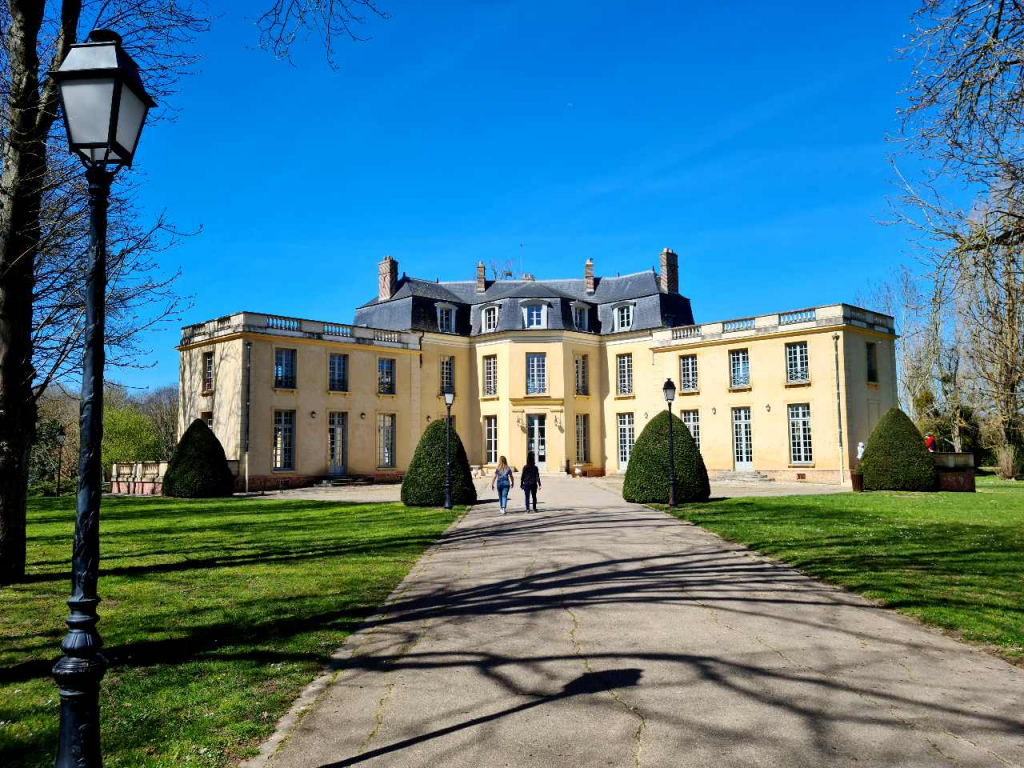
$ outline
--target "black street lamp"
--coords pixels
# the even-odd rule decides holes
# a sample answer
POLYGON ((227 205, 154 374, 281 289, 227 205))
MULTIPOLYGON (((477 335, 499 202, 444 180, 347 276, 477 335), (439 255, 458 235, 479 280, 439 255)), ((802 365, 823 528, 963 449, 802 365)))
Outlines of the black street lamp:
POLYGON ((669 502, 670 509, 675 506, 676 486, 675 479, 674 456, 674 424, 672 414, 672 404, 674 400, 676 392, 676 387, 671 379, 666 379, 663 388, 663 394, 668 408, 669 420, 668 446, 669 460, 669 502))
POLYGON ((59 68, 49 74, 58 83, 69 149, 85 163, 90 207, 89 258, 85 297, 85 335, 80 413, 80 440, 76 518, 72 560, 72 594, 69 601, 68 631, 61 645, 63 656, 52 669, 61 697, 60 731, 56 768, 99 768, 102 764, 99 727, 99 686, 108 664, 100 652, 103 643, 97 630, 99 539, 99 516, 102 488, 101 442, 102 436, 107 208, 111 181, 120 166, 130 166, 148 110, 156 104, 144 90, 135 62, 122 50, 120 36, 108 30, 93 30, 87 43, 73 45, 59 68))
POLYGON ((55 495, 59 498, 61 489, 62 462, 64 445, 66 441, 66 432, 64 426, 61 424, 56 436, 56 440, 58 447, 58 461, 56 481, 56 491, 55 495))
POLYGON ((443 394, 447 412, 446 425, 446 473, 444 491, 444 509, 450 509, 453 507, 452 501, 451 462, 451 410, 454 399, 454 389, 450 382, 445 385, 443 394))

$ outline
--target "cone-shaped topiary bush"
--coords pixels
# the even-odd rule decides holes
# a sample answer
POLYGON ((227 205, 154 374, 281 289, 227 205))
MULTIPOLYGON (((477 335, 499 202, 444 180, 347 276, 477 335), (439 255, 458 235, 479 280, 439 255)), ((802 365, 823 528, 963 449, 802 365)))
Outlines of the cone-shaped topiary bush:
POLYGON ((226 459, 222 445, 204 421, 196 419, 189 426, 174 450, 164 477, 162 491, 165 496, 192 498, 210 498, 230 496, 234 490, 234 479, 226 459))
MULTIPOLYGON (((667 503, 669 499, 669 466, 668 453, 669 415, 667 411, 662 411, 650 420, 636 440, 631 453, 623 485, 623 498, 627 501, 638 503, 667 503)), ((674 459, 677 503, 707 501, 710 494, 708 474, 702 457, 687 427, 678 417, 672 415, 674 459)))
POLYGON ((868 440, 859 468, 863 476, 864 490, 934 491, 937 486, 937 471, 931 455, 927 449, 922 435, 909 417, 898 408, 893 407, 879 421, 868 440))
MULTIPOLYGON (((445 451, 446 429, 444 418, 430 424, 422 435, 402 482, 401 497, 403 503, 410 506, 441 506, 444 502, 444 489, 446 470, 445 451)), ((477 497, 466 452, 454 428, 451 432, 452 484, 452 504, 462 505, 475 503, 477 497)))

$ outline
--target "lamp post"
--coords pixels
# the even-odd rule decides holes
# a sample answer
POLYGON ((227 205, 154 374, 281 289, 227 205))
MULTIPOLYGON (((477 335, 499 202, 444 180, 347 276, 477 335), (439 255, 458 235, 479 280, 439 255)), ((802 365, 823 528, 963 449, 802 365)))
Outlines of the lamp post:
POLYGON ((61 424, 56 436, 56 440, 58 447, 58 463, 56 481, 56 496, 59 497, 61 488, 60 487, 61 482, 62 466, 63 451, 66 440, 66 432, 64 426, 61 424))
POLYGON ((80 441, 75 531, 72 558, 72 593, 69 601, 68 631, 61 645, 63 656, 52 670, 60 692, 61 706, 59 742, 55 768, 99 768, 101 764, 98 694, 107 664, 100 652, 103 643, 97 630, 99 539, 99 515, 102 489, 101 446, 102 435, 107 209, 111 182, 120 166, 130 166, 148 110, 156 104, 145 91, 134 61, 122 50, 120 36, 108 30, 93 30, 87 43, 73 45, 58 70, 49 73, 59 88, 65 127, 71 153, 83 160, 89 195, 90 233, 85 299, 85 332, 80 413, 80 441))
POLYGON ((454 391, 451 381, 445 385, 443 394, 447 412, 446 425, 446 473, 444 491, 444 509, 452 509, 451 457, 451 410, 454 399, 454 391))
POLYGON ((674 426, 672 414, 672 405, 676 392, 676 387, 670 378, 665 381, 663 388, 663 394, 668 407, 669 423, 668 443, 669 463, 669 502, 670 509, 675 506, 676 486, 675 479, 674 456, 674 426))

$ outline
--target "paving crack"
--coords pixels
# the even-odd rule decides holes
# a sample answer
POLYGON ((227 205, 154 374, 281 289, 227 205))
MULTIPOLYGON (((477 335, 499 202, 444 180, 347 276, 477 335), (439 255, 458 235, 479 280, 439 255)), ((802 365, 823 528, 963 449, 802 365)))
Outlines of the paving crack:
POLYGON ((633 736, 634 750, 634 768, 640 768, 643 745, 643 736, 647 728, 647 719, 637 707, 626 702, 608 682, 601 672, 593 669, 589 660, 583 652, 577 633, 580 625, 578 615, 567 605, 563 595, 562 602, 562 608, 570 615, 572 622, 569 634, 575 655, 580 659, 585 672, 594 675, 604 683, 608 695, 621 707, 637 720, 638 724, 633 736))

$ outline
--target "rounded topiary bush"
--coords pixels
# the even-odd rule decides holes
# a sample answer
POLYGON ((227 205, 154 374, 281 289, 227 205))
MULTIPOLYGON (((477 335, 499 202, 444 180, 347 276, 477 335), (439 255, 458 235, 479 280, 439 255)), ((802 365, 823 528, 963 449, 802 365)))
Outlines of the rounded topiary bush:
POLYGON ((864 490, 934 491, 937 486, 937 471, 932 457, 926 447, 923 436, 909 417, 895 406, 889 410, 878 423, 868 440, 859 469, 863 477, 864 490))
POLYGON ((164 496, 191 498, 210 498, 230 496, 234 490, 234 479, 221 444, 205 422, 197 418, 187 429, 175 448, 163 480, 162 492, 164 496))
MULTIPOLYGON (((430 424, 421 437, 402 482, 401 497, 403 503, 410 506, 441 506, 444 502, 444 490, 446 470, 445 451, 446 429, 444 419, 439 419, 430 424)), ((451 430, 452 485, 452 504, 464 505, 476 503, 477 497, 466 452, 456 430, 451 430)))
MULTIPOLYGON (((667 411, 662 411, 650 420, 636 440, 631 453, 623 485, 623 498, 627 501, 638 503, 669 503, 669 464, 668 455, 669 415, 667 411)), ((703 502, 709 498, 710 490, 708 475, 703 459, 687 427, 678 417, 672 415, 676 497, 676 503, 703 502)))

